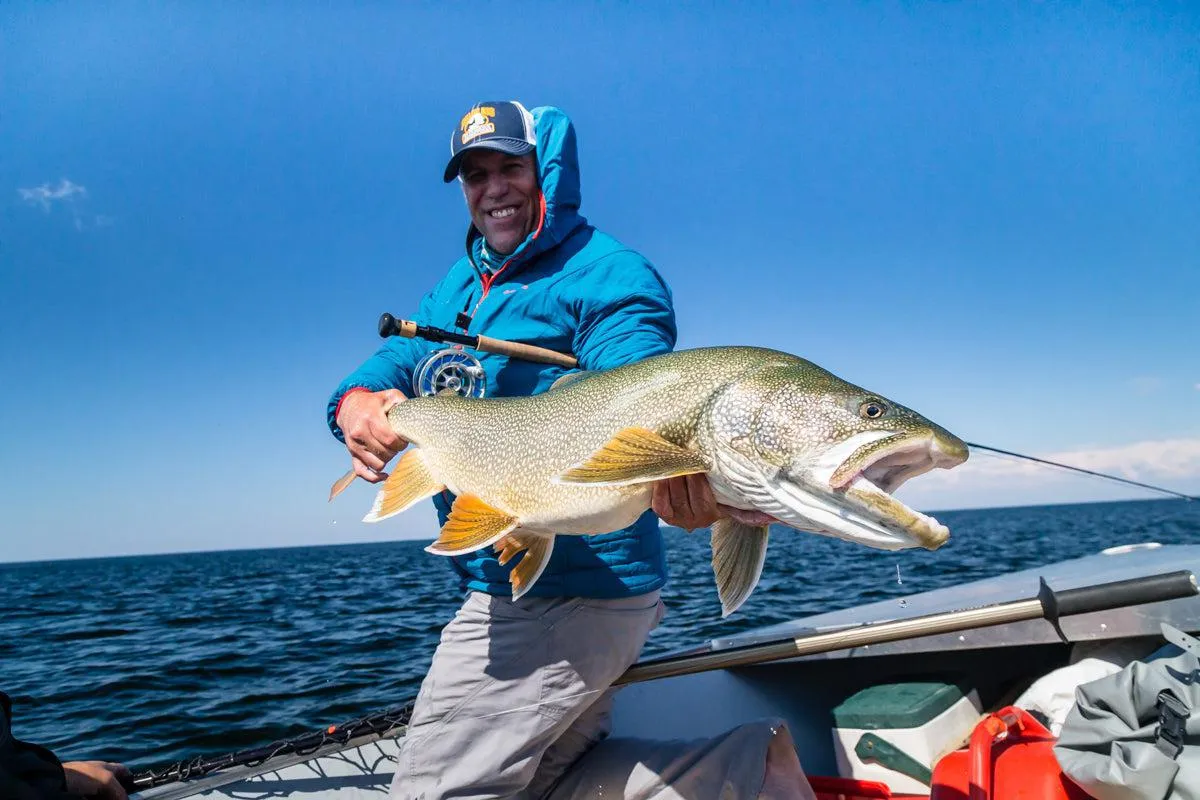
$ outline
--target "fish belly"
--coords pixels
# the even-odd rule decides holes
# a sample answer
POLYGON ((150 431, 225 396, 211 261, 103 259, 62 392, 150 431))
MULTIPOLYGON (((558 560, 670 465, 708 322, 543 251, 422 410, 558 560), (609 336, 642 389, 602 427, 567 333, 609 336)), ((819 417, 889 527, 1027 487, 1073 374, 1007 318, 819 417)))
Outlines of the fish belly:
POLYGON ((553 492, 542 502, 523 503, 521 517, 523 526, 565 534, 586 535, 611 532, 631 526, 650 506, 652 487, 646 484, 630 487, 595 487, 584 491, 571 487, 561 487, 562 491, 553 492))
POLYGON ((455 495, 473 495, 494 508, 518 519, 521 527, 560 534, 587 535, 616 531, 633 524, 650 505, 652 486, 648 484, 614 487, 595 487, 554 483, 552 474, 518 466, 506 471, 500 461, 472 462, 447 457, 445 453, 430 450, 422 451, 431 473, 455 495))

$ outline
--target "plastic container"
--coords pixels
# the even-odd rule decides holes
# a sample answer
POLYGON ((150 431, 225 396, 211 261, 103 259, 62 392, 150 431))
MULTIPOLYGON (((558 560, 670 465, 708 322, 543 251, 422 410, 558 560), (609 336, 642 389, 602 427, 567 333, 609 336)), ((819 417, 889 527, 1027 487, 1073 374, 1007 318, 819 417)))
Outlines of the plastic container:
POLYGON ((1055 737, 1027 711, 1014 706, 1008 706, 982 720, 971 734, 969 747, 947 755, 936 764, 929 800, 1089 800, 1090 796, 1063 774, 1053 752, 1055 737))
POLYGON ((893 796, 888 786, 878 782, 862 781, 838 777, 814 776, 806 776, 818 800, 892 800, 893 796))
POLYGON ((977 693, 950 681, 929 680, 876 685, 855 693, 834 709, 834 749, 840 777, 883 783, 895 794, 929 795, 933 766, 942 756, 963 746, 982 714, 977 693))

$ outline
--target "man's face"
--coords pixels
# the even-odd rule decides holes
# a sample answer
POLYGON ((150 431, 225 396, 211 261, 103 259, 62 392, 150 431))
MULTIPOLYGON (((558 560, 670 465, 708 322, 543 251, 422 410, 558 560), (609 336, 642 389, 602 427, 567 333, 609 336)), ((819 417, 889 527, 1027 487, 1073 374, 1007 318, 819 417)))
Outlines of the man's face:
POLYGON ((540 192, 537 183, 535 155, 514 156, 493 150, 479 149, 468 152, 461 163, 460 173, 464 193, 472 221, 485 238, 491 249, 502 254, 511 254, 533 229, 537 221, 537 211, 540 192))

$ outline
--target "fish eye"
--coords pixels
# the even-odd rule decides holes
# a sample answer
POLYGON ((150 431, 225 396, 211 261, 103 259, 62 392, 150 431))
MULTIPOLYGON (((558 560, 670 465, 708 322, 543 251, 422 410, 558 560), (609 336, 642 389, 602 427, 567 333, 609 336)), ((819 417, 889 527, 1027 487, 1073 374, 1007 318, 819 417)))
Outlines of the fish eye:
POLYGON ((860 416, 867 419, 876 419, 882 416, 886 413, 887 409, 886 405, 879 401, 875 400, 868 400, 861 404, 859 410, 860 416))

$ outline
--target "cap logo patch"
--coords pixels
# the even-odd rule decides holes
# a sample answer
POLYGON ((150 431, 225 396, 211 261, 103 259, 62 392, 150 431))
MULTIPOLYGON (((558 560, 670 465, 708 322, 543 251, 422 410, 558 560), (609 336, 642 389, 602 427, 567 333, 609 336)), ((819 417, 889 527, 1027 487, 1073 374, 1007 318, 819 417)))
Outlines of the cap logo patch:
POLYGON ((489 120, 495 116, 496 112, 494 107, 487 106, 474 108, 460 120, 460 128, 462 132, 461 141, 464 144, 478 137, 495 131, 495 124, 489 120))

